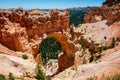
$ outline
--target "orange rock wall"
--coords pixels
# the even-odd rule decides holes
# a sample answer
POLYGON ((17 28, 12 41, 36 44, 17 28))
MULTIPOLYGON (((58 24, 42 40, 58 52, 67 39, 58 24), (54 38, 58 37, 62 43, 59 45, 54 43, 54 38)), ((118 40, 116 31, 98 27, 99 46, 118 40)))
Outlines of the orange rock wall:
MULTIPOLYGON (((69 29, 69 10, 60 11, 58 10, 57 9, 48 11, 49 12, 38 10, 38 9, 26 11, 20 8, 18 9, 1 10, 0 11, 0 43, 1 43, 11 49, 21 51, 26 51, 31 48, 33 48, 33 46, 30 46, 29 43, 33 43, 31 41, 37 42, 35 41, 38 39, 45 33, 57 32, 65 30, 65 31, 69 29)), ((37 46, 33 51, 37 49, 39 43, 36 43, 37 46)), ((35 45, 34 46, 35 48, 35 45)))
POLYGON ((41 59, 38 53, 39 51, 39 47, 40 43, 43 38, 43 34, 45 34, 46 32, 47 36, 45 37, 53 37, 55 38, 61 43, 62 49, 63 54, 58 57, 58 66, 59 64, 58 72, 60 72, 73 65, 74 63, 75 57, 75 53, 74 46, 68 42, 68 37, 64 35, 64 31, 65 32, 69 33, 69 10, 61 11, 63 12, 56 10, 51 10, 47 12, 45 10, 44 12, 39 10, 33 10, 25 11, 22 9, 10 9, 8 10, 0 10, 0 43, 1 43, 10 49, 17 51, 25 51, 23 52, 31 51, 31 54, 32 52, 34 58, 39 62, 42 61, 39 59, 41 59), (59 32, 61 33, 58 33, 59 32))
POLYGON ((25 28, 21 28, 20 25, 11 23, 8 19, 4 18, 0 18, 0 22, 1 20, 0 25, 0 43, 1 43, 9 48, 13 50, 23 51, 27 51, 30 47, 28 41, 28 37, 26 31, 26 29, 25 28))
POLYGON ((91 23, 103 20, 107 20, 107 24, 109 25, 120 19, 120 4, 115 4, 117 5, 109 6, 109 7, 104 5, 100 7, 91 8, 85 15, 84 20, 86 23, 91 23), (101 19, 100 20, 96 19, 96 15, 98 17, 99 15, 101 19))
POLYGON ((74 65, 75 59, 75 50, 76 52, 75 47, 74 45, 69 43, 68 40, 69 39, 62 34, 56 33, 52 33, 48 35, 48 37, 52 37, 55 38, 60 42, 62 49, 63 54, 61 54, 58 58, 58 72, 60 72, 68 68, 73 65, 74 65))

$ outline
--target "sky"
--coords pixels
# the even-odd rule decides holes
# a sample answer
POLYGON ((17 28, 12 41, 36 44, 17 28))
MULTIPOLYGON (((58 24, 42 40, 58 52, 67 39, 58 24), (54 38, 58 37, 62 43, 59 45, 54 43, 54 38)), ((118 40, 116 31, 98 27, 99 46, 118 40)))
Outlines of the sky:
POLYGON ((33 9, 37 8, 42 9, 50 9, 54 8, 54 9, 58 8, 59 9, 63 9, 76 7, 80 7, 95 6, 101 6, 104 1, 105 3, 105 0, 0 0, 0 8, 6 9, 11 8, 17 8, 21 7, 25 9, 33 9))

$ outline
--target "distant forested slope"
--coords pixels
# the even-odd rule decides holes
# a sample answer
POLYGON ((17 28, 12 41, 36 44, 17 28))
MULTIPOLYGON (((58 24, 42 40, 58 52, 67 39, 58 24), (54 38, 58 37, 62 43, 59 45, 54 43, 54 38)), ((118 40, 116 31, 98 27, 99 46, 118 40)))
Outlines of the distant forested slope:
POLYGON ((84 15, 86 12, 79 10, 70 10, 70 25, 74 24, 76 27, 79 23, 80 24, 84 22, 84 15))

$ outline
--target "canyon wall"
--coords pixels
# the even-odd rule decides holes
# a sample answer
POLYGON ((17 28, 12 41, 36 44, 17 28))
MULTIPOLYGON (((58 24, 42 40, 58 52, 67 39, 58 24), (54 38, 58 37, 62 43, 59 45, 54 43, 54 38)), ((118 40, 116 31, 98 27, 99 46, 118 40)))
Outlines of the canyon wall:
POLYGON ((58 55, 58 69, 56 73, 58 73, 73 65, 74 64, 75 56, 75 48, 73 44, 71 44, 68 42, 70 34, 69 23, 69 10, 60 11, 56 9, 54 10, 46 11, 42 11, 37 9, 26 11, 20 8, 18 9, 0 10, 0 43, 7 47, 8 48, 14 51, 17 51, 24 52, 32 54, 34 58, 36 61, 41 63, 41 58, 39 52, 39 47, 42 40, 43 39, 47 37, 51 37, 55 38, 61 43, 62 49, 62 53, 59 57, 58 55), (64 64, 63 62, 64 60, 64 64))
MULTIPOLYGON (((107 20, 107 24, 110 25, 116 21, 120 19, 120 3, 118 3, 118 4, 110 6, 107 6, 105 3, 103 6, 99 7, 95 7, 90 9, 85 15, 84 19, 85 23, 91 23, 103 20, 107 20)), ((107 4, 109 1, 106 1, 107 4)))
POLYGON ((26 11, 21 8, 17 8, 19 9, 12 9, 4 10, 0 10, 0 43, 1 43, 10 49, 17 51, 32 51, 36 53, 38 52, 38 50, 40 42, 41 37, 46 33, 47 34, 53 32, 62 32, 64 29, 65 31, 69 30, 69 10, 60 11, 56 9, 54 10, 46 11, 42 11, 38 9, 30 10, 26 11))

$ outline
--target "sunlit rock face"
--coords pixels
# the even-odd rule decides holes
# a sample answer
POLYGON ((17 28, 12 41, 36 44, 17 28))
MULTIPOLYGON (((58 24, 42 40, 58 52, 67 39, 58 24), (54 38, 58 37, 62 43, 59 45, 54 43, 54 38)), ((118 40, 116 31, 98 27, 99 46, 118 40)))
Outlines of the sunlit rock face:
POLYGON ((68 38, 63 35, 64 34, 56 33, 52 33, 47 36, 49 37, 53 37, 57 39, 60 43, 61 44, 62 52, 58 57, 58 72, 60 72, 64 70, 73 65, 74 65, 75 59, 75 52, 76 50, 74 45, 68 42, 68 38))
POLYGON ((58 58, 58 72, 60 72, 73 65, 74 63, 75 56, 74 51, 75 53, 74 46, 72 45, 68 42, 70 34, 69 23, 69 10, 60 11, 58 10, 57 9, 48 11, 49 12, 39 10, 37 9, 26 11, 20 8, 18 9, 0 10, 0 43, 7 47, 8 48, 15 51, 20 51, 29 53, 33 54, 33 56, 37 62, 41 62, 41 58, 39 52, 40 42, 41 44, 42 39, 46 38, 47 37, 52 37, 57 39, 60 43, 62 47, 62 50, 63 54, 61 54, 58 58))
POLYGON ((69 10, 60 11, 58 10, 57 9, 48 11, 49 12, 39 10, 37 9, 26 11, 20 8, 16 9, 2 10, 0 10, 0 42, 9 48, 14 50, 25 51, 31 48, 33 49, 32 51, 36 53, 38 52, 38 49, 37 49, 39 46, 40 40, 39 40, 41 36, 45 33, 48 34, 52 32, 57 32, 69 29, 69 10), (32 44, 33 43, 35 44, 32 44))
POLYGON ((20 26, 19 24, 10 22, 7 18, 1 17, 0 20, 0 43, 1 43, 9 48, 13 50, 24 51, 28 51, 26 50, 30 49, 30 47, 28 41, 28 36, 26 32, 26 29, 21 27, 20 26))
MULTIPOLYGON (((107 6, 107 4, 102 5, 104 6, 99 7, 95 7, 90 9, 85 15, 84 20, 86 23, 90 23, 97 22, 103 20, 107 20, 107 24, 110 25, 116 21, 120 18, 120 3, 116 4, 115 4, 111 6, 107 6)), ((106 0, 106 3, 110 1, 108 0, 107 2, 106 0)), ((109 0, 111 1, 112 1, 114 0, 109 0)))

